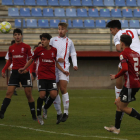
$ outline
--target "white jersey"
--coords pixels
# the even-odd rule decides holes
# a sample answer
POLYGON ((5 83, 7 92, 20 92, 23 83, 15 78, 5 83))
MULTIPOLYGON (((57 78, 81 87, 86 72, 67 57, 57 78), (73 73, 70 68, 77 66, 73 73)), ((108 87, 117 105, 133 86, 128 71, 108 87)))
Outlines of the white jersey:
MULTIPOLYGON (((59 63, 62 68, 68 67, 70 66, 69 59, 69 55, 74 56, 76 56, 76 53, 74 45, 72 41, 72 40, 67 37, 65 37, 63 38, 58 36, 56 37, 51 38, 50 42, 50 46, 51 45, 57 49, 57 61, 58 59, 58 58, 62 58, 66 61, 63 63, 59 63)), ((76 59, 76 63, 73 64, 73 66, 77 66, 77 61, 76 59)))
POLYGON ((114 35, 114 40, 115 46, 118 44, 120 44, 120 37, 122 34, 126 34, 131 36, 132 38, 132 44, 130 46, 131 49, 140 54, 140 43, 138 35, 140 35, 140 29, 125 29, 123 30, 119 30, 115 36, 114 35))
MULTIPOLYGON (((7 60, 9 60, 9 53, 7 51, 5 58, 7 60)), ((10 67, 12 69, 13 64, 11 64, 10 67)))

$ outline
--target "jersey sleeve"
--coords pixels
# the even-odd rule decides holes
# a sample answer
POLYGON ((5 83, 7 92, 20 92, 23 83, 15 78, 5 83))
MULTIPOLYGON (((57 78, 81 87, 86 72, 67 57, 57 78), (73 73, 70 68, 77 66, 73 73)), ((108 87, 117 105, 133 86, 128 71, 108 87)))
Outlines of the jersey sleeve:
POLYGON ((9 60, 9 53, 7 51, 5 58, 7 60, 9 60))
POLYGON ((39 57, 39 53, 40 47, 36 47, 38 48, 33 52, 32 59, 34 60, 38 58, 39 57))
POLYGON ((140 29, 136 29, 138 35, 140 35, 140 29))
POLYGON ((49 45, 53 46, 53 38, 51 38, 49 45))
POLYGON ((117 34, 116 36, 115 34, 114 41, 115 46, 119 44, 120 44, 120 39, 117 34))
POLYGON ((30 46, 28 48, 28 53, 27 51, 28 55, 28 61, 32 56, 32 50, 30 46))
POLYGON ((70 52, 71 57, 72 55, 76 55, 76 53, 74 45, 72 41, 71 40, 70 52))
POLYGON ((9 50, 11 50, 9 46, 8 56, 10 60, 11 59, 12 61, 12 52, 9 50))

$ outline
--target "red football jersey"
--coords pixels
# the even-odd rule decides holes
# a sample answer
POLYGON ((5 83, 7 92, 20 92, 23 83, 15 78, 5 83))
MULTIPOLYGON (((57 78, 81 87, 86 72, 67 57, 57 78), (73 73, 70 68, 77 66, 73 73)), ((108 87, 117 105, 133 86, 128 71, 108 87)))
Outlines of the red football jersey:
MULTIPOLYGON (((129 48, 125 48, 125 49, 120 55, 120 59, 121 63, 127 63, 128 67, 128 71, 127 72, 126 71, 124 75, 125 81, 125 85, 123 85, 127 88, 140 88, 139 73, 140 67, 139 69, 140 63, 140 55, 136 52, 132 50, 129 48)), ((122 68, 123 70, 123 67, 122 68)))
POLYGON ((9 47, 9 59, 12 59, 12 63, 13 63, 12 69, 18 69, 24 67, 24 66, 31 57, 32 57, 31 48, 30 46, 26 44, 21 42, 22 43, 16 44, 16 43, 9 47))
POLYGON ((56 79, 55 72, 55 66, 57 53, 57 49, 51 46, 51 49, 49 50, 47 50, 43 47, 37 47, 37 48, 34 52, 33 56, 32 57, 33 60, 36 60, 37 64, 37 78, 40 79, 54 80, 56 79))

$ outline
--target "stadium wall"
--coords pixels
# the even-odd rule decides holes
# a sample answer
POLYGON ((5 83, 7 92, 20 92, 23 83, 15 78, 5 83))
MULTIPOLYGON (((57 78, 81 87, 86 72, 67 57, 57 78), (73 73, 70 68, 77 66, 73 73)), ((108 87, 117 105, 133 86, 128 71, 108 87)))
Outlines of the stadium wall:
MULTIPOLYGON (((117 67, 119 62, 119 58, 117 57, 78 57, 78 71, 74 71, 72 65, 72 63, 70 67, 70 80, 68 86, 70 88, 91 88, 114 88, 115 84, 115 80, 113 81, 110 80, 110 74, 116 74, 117 72, 117 67)), ((7 87, 7 81, 5 77, 5 79, 0 76, 0 89, 6 89, 7 87)), ((0 69, 1 71, 4 65, 5 65, 5 61, 4 57, 0 57, 0 69)), ((34 81, 34 87, 37 88, 37 83, 38 82, 34 81)), ((71 63, 71 60, 70 61, 71 63)))

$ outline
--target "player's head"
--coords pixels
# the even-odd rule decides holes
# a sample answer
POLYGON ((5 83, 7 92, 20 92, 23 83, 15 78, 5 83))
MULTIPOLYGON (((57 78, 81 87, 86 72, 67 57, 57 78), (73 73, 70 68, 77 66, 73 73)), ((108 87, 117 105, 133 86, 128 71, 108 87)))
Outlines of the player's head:
POLYGON ((16 30, 15 28, 13 32, 13 36, 14 38, 16 43, 18 43, 22 41, 22 33, 21 29, 16 28, 16 30))
POLYGON ((61 21, 58 25, 58 30, 60 38, 61 37, 65 37, 68 30, 67 31, 68 25, 69 24, 62 22, 61 21))
POLYGON ((11 43, 11 45, 15 44, 15 40, 12 40, 11 43))
POLYGON ((38 46, 39 45, 35 45, 33 49, 34 52, 35 50, 38 46))
POLYGON ((118 20, 111 20, 111 21, 107 23, 106 27, 110 28, 110 30, 111 34, 115 36, 118 31, 121 30, 121 22, 118 20))
POLYGON ((42 43, 40 42, 38 42, 38 47, 42 46, 42 43))
POLYGON ((47 47, 49 45, 50 39, 53 37, 51 35, 47 33, 42 33, 44 34, 40 35, 41 43, 43 47, 47 47))
POLYGON ((120 43, 121 49, 124 49, 126 47, 130 47, 131 43, 132 43, 132 39, 131 36, 127 35, 121 35, 120 39, 120 43))

